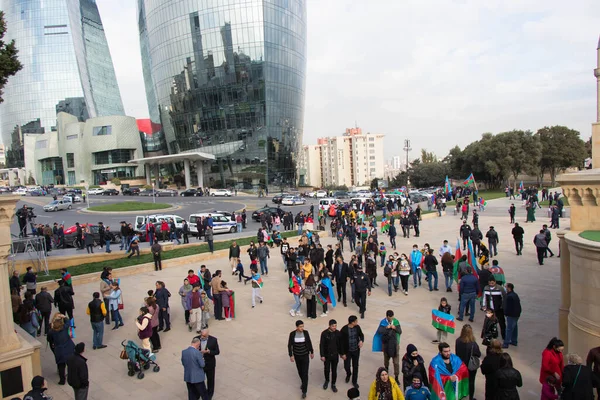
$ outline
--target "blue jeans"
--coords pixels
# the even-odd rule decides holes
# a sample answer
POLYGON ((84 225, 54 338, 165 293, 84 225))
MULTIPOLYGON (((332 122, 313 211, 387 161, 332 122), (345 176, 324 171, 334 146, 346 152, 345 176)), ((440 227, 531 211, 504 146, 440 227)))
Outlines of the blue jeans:
POLYGON ((110 253, 111 252, 110 247, 111 241, 107 239, 108 240, 105 240, 106 249, 106 253, 110 253))
POLYGON ((417 276, 418 278, 418 286, 422 285, 421 284, 422 271, 421 268, 417 268, 415 272, 413 274, 413 279, 415 289, 417 286, 417 276))
POLYGON ((388 293, 390 297, 392 294, 392 278, 387 278, 388 282, 388 293))
POLYGON ((393 282, 393 284, 396 290, 399 286, 400 280, 400 278, 397 274, 397 276, 392 278, 393 282))
POLYGON ((469 306, 470 314, 471 318, 469 319, 472 323, 473 322, 473 318, 475 311, 475 301, 477 297, 477 293, 473 292, 474 293, 465 293, 461 295, 461 299, 459 309, 459 314, 458 318, 462 320, 463 319, 465 307, 468 302, 469 306))
POLYGON ((438 288, 438 275, 437 271, 427 271, 428 282, 429 290, 432 291, 432 276, 435 280, 434 283, 433 288, 437 290, 438 288))
POLYGON ((170 240, 176 240, 178 244, 181 244, 181 242, 177 236, 177 233, 176 232, 172 232, 170 235, 170 240))
POLYGON ((297 259, 301 266, 302 265, 304 264, 305 256, 301 256, 299 255, 298 254, 297 259))
POLYGON ((507 346, 510 344, 517 346, 518 342, 518 318, 512 317, 506 317, 507 322, 506 331, 506 335, 504 345, 507 346))
POLYGON ((352 252, 356 251, 355 250, 356 246, 356 238, 354 237, 350 237, 348 238, 350 250, 352 252))
POLYGON ((116 310, 112 310, 112 316, 113 320, 115 323, 115 327, 116 327, 123 323, 122 317, 121 317, 118 309, 116 310))
POLYGON ((385 255, 380 255, 381 267, 383 267, 385 263, 385 255))
POLYGON ((104 320, 103 320, 99 322, 91 322, 93 333, 93 345, 94 347, 98 347, 102 345, 104 329, 104 320))
POLYGON ((124 236, 122 236, 121 239, 120 250, 127 249, 128 245, 127 247, 127 238, 124 236))
POLYGON ((284 268, 284 272, 288 271, 287 270, 287 263, 286 256, 285 254, 281 254, 284 268))
POLYGON ((298 224, 298 229, 297 234, 300 235, 302 234, 303 230, 303 225, 305 224, 298 224))
POLYGON ((268 274, 267 260, 266 258, 264 259, 259 258, 260 267, 261 271, 261 274, 268 274))
POLYGON ((292 310, 297 313, 298 312, 300 312, 301 306, 301 299, 299 295, 294 294, 294 300, 295 302, 293 306, 292 304, 292 310))
POLYGON ((242 232, 242 228, 243 228, 241 221, 240 223, 237 223, 237 232, 240 233, 242 232))
POLYGON ((444 272, 445 285, 447 289, 450 288, 451 288, 452 284, 453 277, 453 273, 449 271, 444 271, 443 274, 444 272))

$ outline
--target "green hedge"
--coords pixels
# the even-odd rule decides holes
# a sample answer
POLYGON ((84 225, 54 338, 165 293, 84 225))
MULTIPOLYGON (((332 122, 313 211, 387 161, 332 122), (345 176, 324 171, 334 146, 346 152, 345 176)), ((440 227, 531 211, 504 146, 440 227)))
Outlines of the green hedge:
MULTIPOLYGON (((82 275, 96 272, 100 272, 106 267, 110 267, 114 270, 121 268, 147 263, 153 262, 153 258, 151 254, 141 254, 139 258, 133 255, 129 260, 123 252, 123 258, 95 262, 67 268, 72 276, 82 275)), ((209 252, 208 244, 204 242, 199 246, 176 248, 162 253, 162 260, 166 260, 209 252)), ((214 251, 228 249, 234 240, 241 246, 246 246, 252 241, 256 241, 256 236, 252 236, 224 241, 214 242, 214 251)), ((38 275, 38 282, 41 282, 60 279, 61 275, 60 270, 51 270, 48 275, 38 275)), ((296 231, 282 232, 282 237, 287 238, 298 236, 296 231)), ((115 244, 115 251, 120 251, 115 244)), ((197 239, 192 238, 192 242, 197 239)))

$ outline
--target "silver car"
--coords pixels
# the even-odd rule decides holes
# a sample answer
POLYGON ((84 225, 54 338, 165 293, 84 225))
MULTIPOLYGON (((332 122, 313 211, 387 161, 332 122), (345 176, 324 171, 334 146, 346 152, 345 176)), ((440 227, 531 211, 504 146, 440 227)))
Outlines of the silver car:
POLYGON ((55 200, 50 203, 44 206, 43 208, 45 212, 51 211, 68 210, 72 209, 72 202, 65 200, 55 200))

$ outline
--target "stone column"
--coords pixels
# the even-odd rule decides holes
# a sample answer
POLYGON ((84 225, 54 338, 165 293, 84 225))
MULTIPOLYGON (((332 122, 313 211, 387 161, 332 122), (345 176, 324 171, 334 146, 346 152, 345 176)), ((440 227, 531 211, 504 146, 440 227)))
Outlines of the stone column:
POLYGON ((155 186, 155 190, 158 190, 159 188, 160 176, 160 168, 158 163, 154 165, 154 172, 155 186))
POLYGON ((204 190, 203 175, 203 161, 196 161, 195 165, 196 167, 197 178, 198 182, 198 186, 203 188, 204 190))
POLYGON ((12 312, 11 295, 9 291, 9 279, 8 262, 7 258, 10 253, 11 236, 10 235, 10 226, 13 220, 15 214, 16 204, 20 200, 19 196, 1 196, 0 199, 0 358, 2 358, 1 354, 20 348, 21 344, 15 332, 12 312))
POLYGON ((571 304, 571 275, 570 252, 568 244, 564 237, 566 233, 565 231, 558 231, 557 235, 559 239, 560 265, 561 295, 561 301, 559 309, 559 337, 564 343, 568 344, 568 339, 569 315, 571 304))
POLYGON ((188 159, 184 159, 184 173, 186 189, 190 189, 191 185, 190 163, 190 160, 188 159))
POLYGON ((144 167, 145 172, 146 180, 147 185, 150 186, 151 184, 151 168, 149 164, 145 164, 144 167))

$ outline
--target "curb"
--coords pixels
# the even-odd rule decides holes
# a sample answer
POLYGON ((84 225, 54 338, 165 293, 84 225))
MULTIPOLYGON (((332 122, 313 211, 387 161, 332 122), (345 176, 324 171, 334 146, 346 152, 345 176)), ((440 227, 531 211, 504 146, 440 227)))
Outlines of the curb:
POLYGON ((104 215, 108 214, 127 215, 131 214, 150 213, 158 214, 170 211, 175 211, 181 209, 181 206, 172 206, 172 207, 160 209, 153 210, 131 211, 95 211, 84 208, 77 211, 78 213, 87 214, 93 214, 104 215))

